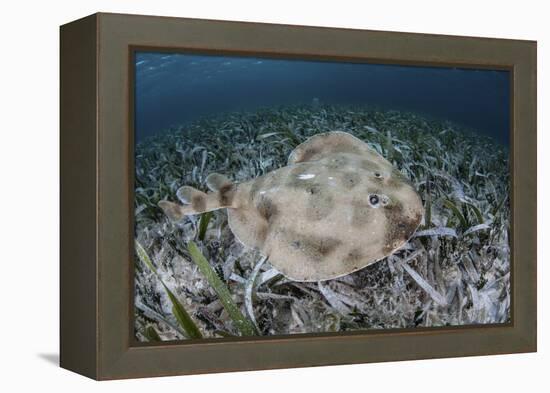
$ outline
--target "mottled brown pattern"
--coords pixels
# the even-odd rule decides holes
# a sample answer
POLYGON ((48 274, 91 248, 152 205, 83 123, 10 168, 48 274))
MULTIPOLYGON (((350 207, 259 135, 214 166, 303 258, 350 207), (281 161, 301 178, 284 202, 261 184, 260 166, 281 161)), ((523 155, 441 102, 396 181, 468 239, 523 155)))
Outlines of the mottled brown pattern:
POLYGON ((276 205, 267 197, 264 196, 260 197, 256 207, 259 213, 265 220, 269 222, 274 217, 278 214, 278 209, 276 205))
POLYGON ((219 190, 219 194, 218 199, 221 206, 230 206, 232 203, 233 198, 234 194, 234 185, 230 183, 225 183, 227 184, 222 185, 220 189, 219 190))
POLYGON ((357 248, 354 248, 349 251, 344 258, 343 261, 345 264, 353 269, 357 269, 359 266, 363 257, 363 254, 361 250, 357 248))
POLYGON ((205 195, 203 195, 198 193, 196 194, 191 195, 191 205, 193 209, 197 212, 202 212, 205 210, 206 206, 206 200, 205 195))
POLYGON ((411 218, 404 214, 402 205, 398 203, 394 203, 383 208, 384 214, 385 214, 389 225, 385 235, 385 240, 384 253, 390 253, 396 248, 396 244, 401 244, 407 241, 410 236, 417 228, 422 218, 422 214, 418 214, 414 217, 411 218))
POLYGON ((321 237, 313 235, 306 235, 287 229, 284 232, 292 249, 300 251, 305 256, 309 259, 315 261, 320 262, 330 254, 335 251, 337 247, 341 245, 342 241, 338 239, 330 237, 321 237))
POLYGON ((308 148, 303 150, 301 155, 300 156, 298 161, 296 162, 302 162, 310 160, 311 158, 319 152, 319 150, 313 147, 312 148, 308 148))
MULTIPOLYGON (((182 187, 182 196, 189 197, 190 206, 180 206, 180 216, 228 207, 229 225, 236 238, 247 246, 257 248, 268 257, 273 266, 290 279, 300 281, 327 280, 347 274, 384 257, 408 240, 418 225, 423 211, 420 199, 404 177, 384 159, 363 142, 342 131, 314 136, 296 148, 290 155, 289 166, 275 170, 248 182, 233 184, 222 175, 213 174, 206 183, 213 192, 206 194, 190 187, 182 187)), ((169 216, 174 217, 177 210, 160 204, 169 216)))

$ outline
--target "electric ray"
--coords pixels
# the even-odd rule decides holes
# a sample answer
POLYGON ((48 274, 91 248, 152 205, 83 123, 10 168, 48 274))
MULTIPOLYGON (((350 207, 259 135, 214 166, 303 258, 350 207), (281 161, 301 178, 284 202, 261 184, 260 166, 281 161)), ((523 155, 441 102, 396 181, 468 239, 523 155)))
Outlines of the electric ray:
POLYGON ((288 165, 246 182, 235 184, 223 175, 213 173, 205 180, 211 192, 207 194, 189 186, 183 186, 176 193, 183 205, 161 200, 158 204, 172 220, 177 221, 188 215, 192 215, 227 207, 230 228, 237 239, 247 246, 255 248, 268 257, 271 264, 288 278, 297 281, 318 281, 332 279, 354 272, 391 254, 406 243, 419 225, 423 215, 421 199, 409 181, 389 162, 365 143, 348 133, 337 131, 315 135, 296 147, 289 156, 288 165))

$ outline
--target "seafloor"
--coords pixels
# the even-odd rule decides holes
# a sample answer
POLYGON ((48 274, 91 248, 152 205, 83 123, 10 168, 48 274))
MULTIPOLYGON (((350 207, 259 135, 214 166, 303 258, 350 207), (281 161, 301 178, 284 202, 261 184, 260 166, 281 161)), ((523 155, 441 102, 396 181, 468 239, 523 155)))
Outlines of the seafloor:
POLYGON ((139 341, 186 339, 191 336, 185 328, 185 316, 193 321, 203 337, 222 337, 243 334, 231 311, 190 256, 188 248, 190 240, 196 243, 244 316, 254 323, 259 335, 272 335, 400 328, 501 323, 508 322, 510 317, 509 176, 508 149, 491 139, 448 122, 426 118, 416 114, 361 107, 315 105, 285 107, 221 115, 162 132, 136 144, 136 244, 143 247, 153 266, 149 266, 136 256, 135 283, 135 333, 139 341), (206 191, 205 177, 212 172, 223 173, 236 182, 248 180, 285 165, 292 148, 312 135, 333 130, 347 131, 365 141, 401 170, 415 185, 424 203, 426 212, 421 227, 407 244, 393 255, 350 275, 319 283, 300 283, 287 280, 267 263, 253 270, 262 257, 257 251, 247 249, 236 240, 228 227, 226 211, 218 210, 210 217, 186 217, 182 223, 171 223, 157 206, 159 199, 177 200, 175 193, 181 185, 190 185, 206 191), (184 311, 173 305, 178 300, 184 311))

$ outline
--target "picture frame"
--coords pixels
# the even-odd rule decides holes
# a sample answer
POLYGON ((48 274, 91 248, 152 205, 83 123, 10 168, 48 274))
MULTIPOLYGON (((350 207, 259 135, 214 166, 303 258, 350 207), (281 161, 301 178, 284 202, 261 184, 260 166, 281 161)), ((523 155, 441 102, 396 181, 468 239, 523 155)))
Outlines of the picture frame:
POLYGON ((536 42, 532 41, 267 24, 100 13, 60 26, 61 153, 60 336, 60 367, 99 380, 345 364, 530 352, 536 351, 537 326, 536 287, 536 174, 536 42), (510 324, 379 330, 266 337, 241 337, 155 344, 137 343, 133 335, 133 268, 134 264, 133 189, 134 159, 133 64, 131 60, 135 50, 191 51, 209 54, 251 54, 276 58, 372 62, 386 64, 449 66, 509 70, 511 75, 511 233, 512 253, 511 283, 512 303, 510 324))

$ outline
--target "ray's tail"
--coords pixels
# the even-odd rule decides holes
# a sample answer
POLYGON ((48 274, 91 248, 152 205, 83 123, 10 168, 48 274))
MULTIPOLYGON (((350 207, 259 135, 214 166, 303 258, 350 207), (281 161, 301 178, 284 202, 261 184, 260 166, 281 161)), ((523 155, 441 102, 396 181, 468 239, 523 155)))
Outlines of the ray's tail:
POLYGON ((193 215, 224 208, 231 207, 233 202, 236 186, 226 177, 220 174, 214 173, 208 176, 206 180, 207 187, 213 192, 206 193, 189 186, 184 186, 177 190, 177 196, 183 205, 164 200, 159 202, 159 206, 172 221, 178 221, 187 215, 193 215))

